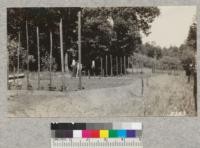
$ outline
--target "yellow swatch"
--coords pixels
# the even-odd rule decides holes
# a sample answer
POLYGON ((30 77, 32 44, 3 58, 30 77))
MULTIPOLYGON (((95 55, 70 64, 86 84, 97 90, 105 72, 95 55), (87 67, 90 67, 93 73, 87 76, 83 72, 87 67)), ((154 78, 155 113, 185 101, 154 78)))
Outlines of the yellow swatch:
POLYGON ((100 130, 100 138, 108 138, 109 136, 109 135, 108 132, 109 134, 108 130, 100 130))

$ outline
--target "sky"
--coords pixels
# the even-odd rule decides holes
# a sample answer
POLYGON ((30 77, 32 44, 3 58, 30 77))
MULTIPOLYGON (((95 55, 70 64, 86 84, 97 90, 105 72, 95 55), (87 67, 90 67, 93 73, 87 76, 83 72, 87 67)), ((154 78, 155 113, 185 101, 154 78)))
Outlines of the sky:
POLYGON ((154 21, 150 30, 151 34, 147 37, 143 35, 142 39, 144 43, 149 42, 155 42, 156 45, 163 47, 175 46, 179 46, 184 42, 187 37, 190 25, 192 24, 195 19, 196 13, 196 7, 194 6, 161 6, 157 8, 159 8, 161 13, 154 21))

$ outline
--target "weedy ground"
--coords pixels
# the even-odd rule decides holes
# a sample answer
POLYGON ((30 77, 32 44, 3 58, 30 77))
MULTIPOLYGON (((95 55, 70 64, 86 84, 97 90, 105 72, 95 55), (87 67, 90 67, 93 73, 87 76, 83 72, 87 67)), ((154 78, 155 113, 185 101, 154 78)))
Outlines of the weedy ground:
POLYGON ((34 89, 29 91, 25 90, 26 79, 22 80, 23 86, 21 90, 8 90, 8 116, 11 117, 95 117, 104 116, 108 117, 131 116, 195 116, 193 89, 193 80, 191 83, 187 83, 187 78, 183 73, 179 73, 178 75, 163 73, 150 74, 147 72, 143 74, 135 73, 134 75, 130 74, 126 76, 118 77, 107 77, 103 78, 95 77, 88 78, 83 76, 82 80, 84 89, 78 91, 78 78, 72 78, 69 76, 65 76, 65 83, 68 89, 64 92, 58 91, 60 86, 62 83, 61 75, 59 73, 55 73, 53 79, 53 86, 56 87, 56 91, 48 91, 49 78, 48 73, 43 73, 41 77, 41 85, 43 90, 37 91, 37 77, 36 73, 31 75, 31 83, 34 89), (142 92, 142 82, 143 84, 143 95, 142 92))

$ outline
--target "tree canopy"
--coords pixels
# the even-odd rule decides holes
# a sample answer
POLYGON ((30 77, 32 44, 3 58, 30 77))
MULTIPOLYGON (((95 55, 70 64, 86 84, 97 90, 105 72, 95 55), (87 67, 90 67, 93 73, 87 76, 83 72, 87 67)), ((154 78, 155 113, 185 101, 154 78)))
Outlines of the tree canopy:
MULTIPOLYGON (((26 49, 26 20, 28 24, 29 38, 29 46, 30 54, 33 58, 33 63, 30 67, 30 69, 35 70, 37 69, 35 62, 37 62, 36 28, 39 27, 40 35, 40 41, 41 59, 49 56, 50 41, 49 36, 51 30, 53 34, 53 56, 58 67, 58 71, 60 68, 59 31, 58 23, 62 17, 63 23, 63 37, 64 53, 68 53, 70 58, 77 58, 77 12, 82 11, 82 25, 81 29, 82 33, 82 62, 86 67, 89 66, 92 59, 96 59, 107 54, 124 56, 132 54, 142 42, 141 37, 141 31, 146 35, 150 34, 151 24, 160 13, 159 9, 156 7, 126 7, 86 8, 71 7, 69 8, 11 8, 7 9, 8 40, 8 44, 10 53, 16 51, 16 47, 9 43, 18 42, 18 37, 17 35, 20 31, 21 37, 21 45, 25 51, 26 49)), ((24 60, 24 55, 21 55, 21 59, 24 60)), ((10 61, 12 58, 12 54, 10 54, 10 61)))

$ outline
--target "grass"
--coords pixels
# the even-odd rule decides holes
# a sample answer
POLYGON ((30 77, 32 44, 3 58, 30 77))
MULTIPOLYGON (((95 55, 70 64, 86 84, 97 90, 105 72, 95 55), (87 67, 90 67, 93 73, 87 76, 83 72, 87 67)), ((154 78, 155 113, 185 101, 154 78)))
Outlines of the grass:
MULTIPOLYGON (((131 75, 127 75, 126 77, 122 76, 116 77, 105 77, 103 78, 99 76, 93 77, 92 75, 90 78, 87 76, 82 76, 82 85, 83 89, 88 90, 92 89, 105 88, 116 87, 126 85, 132 84, 131 83, 130 79, 131 80, 141 76, 139 74, 135 74, 134 77, 131 75)), ((78 78, 73 77, 73 78, 69 75, 64 75, 64 81, 63 81, 61 73, 57 72, 58 73, 52 73, 52 87, 56 88, 55 89, 55 91, 61 91, 62 82, 64 82, 64 84, 66 87, 68 92, 71 91, 76 91, 78 90, 79 78, 77 77, 78 78)), ((48 72, 41 72, 40 75, 40 90, 49 90, 49 87, 48 87, 50 83, 49 74, 48 72)), ((30 73, 29 77, 29 81, 31 85, 33 90, 37 90, 38 88, 38 84, 37 73, 30 73)), ((27 82, 26 78, 18 80, 20 85, 21 83, 21 90, 26 90, 27 82)), ((10 88, 12 90, 19 89, 14 86, 14 85, 10 88)))
POLYGON ((156 77, 151 77, 149 80, 149 84, 146 91, 145 90, 146 95, 145 100, 145 115, 148 116, 159 116, 163 115, 176 116, 174 115, 182 116, 186 115, 187 116, 191 116, 195 115, 195 107, 193 93, 193 80, 189 83, 187 83, 187 77, 182 74, 183 75, 175 75, 161 74, 163 75, 159 75, 156 77))
MULTIPOLYGON (((142 90, 142 75, 138 74, 132 75, 128 75, 121 77, 111 77, 101 78, 97 77, 93 78, 83 77, 83 85, 85 89, 77 92, 78 78, 65 77, 65 83, 68 84, 67 91, 62 92, 60 91, 46 91, 49 82, 47 73, 43 73, 42 76, 41 85, 44 86, 44 90, 40 91, 13 90, 9 91, 8 106, 8 112, 10 117, 95 117, 104 116, 108 117, 121 116, 194 116, 196 112, 195 113, 194 107, 193 86, 192 82, 188 84, 187 81, 187 77, 182 73, 178 75, 171 75, 163 73, 155 74, 143 74, 144 86, 144 95, 141 94, 142 90)), ((59 73, 54 73, 53 85, 59 88, 61 78, 59 73)), ((36 90, 37 88, 37 73, 31 75, 31 83, 36 90)), ((22 83, 25 84, 25 79, 22 83)))

